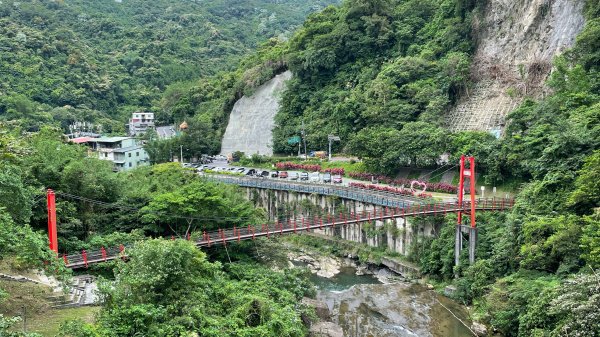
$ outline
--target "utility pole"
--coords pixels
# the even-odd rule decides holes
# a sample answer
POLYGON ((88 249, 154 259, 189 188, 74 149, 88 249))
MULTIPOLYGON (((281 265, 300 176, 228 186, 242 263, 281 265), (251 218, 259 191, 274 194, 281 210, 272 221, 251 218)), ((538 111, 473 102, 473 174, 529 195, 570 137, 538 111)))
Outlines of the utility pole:
POLYGON ((183 145, 180 145, 180 155, 179 162, 182 163, 183 163, 183 145))
POLYGON ((329 146, 328 153, 328 158, 330 162, 332 158, 332 142, 335 141, 340 141, 340 137, 332 135, 328 135, 329 146))
POLYGON ((307 153, 306 138, 306 134, 305 130, 304 121, 302 121, 302 136, 304 144, 304 153, 305 161, 307 158, 307 153))

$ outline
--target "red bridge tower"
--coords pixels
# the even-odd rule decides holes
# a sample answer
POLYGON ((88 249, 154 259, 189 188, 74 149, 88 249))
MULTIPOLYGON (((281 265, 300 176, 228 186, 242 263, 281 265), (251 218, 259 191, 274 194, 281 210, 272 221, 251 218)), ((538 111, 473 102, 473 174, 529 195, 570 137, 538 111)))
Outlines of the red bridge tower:
POLYGON ((458 204, 461 209, 458 213, 458 219, 456 228, 455 249, 455 265, 458 265, 460 261, 460 254, 463 249, 464 234, 468 235, 469 262, 473 265, 475 258, 475 250, 477 237, 476 218, 475 210, 476 206, 475 193, 476 195, 475 158, 471 156, 467 157, 463 155, 460 160, 460 175, 458 193, 458 204), (469 201, 465 202, 464 198, 465 194, 465 178, 468 179, 468 185, 470 197, 469 201), (469 220, 469 224, 463 224, 463 220, 469 220))

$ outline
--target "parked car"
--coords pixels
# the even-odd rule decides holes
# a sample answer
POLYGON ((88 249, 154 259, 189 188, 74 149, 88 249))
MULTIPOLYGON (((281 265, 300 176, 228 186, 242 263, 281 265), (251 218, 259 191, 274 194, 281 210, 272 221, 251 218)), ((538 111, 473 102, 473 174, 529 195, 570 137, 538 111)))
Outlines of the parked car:
POLYGON ((342 182, 342 176, 340 175, 335 175, 333 178, 333 183, 336 184, 341 184, 342 182))
POLYGON ((279 175, 279 171, 275 171, 271 173, 271 177, 273 178, 277 178, 279 175))
POLYGON ((300 180, 303 181, 308 181, 309 179, 309 174, 306 172, 301 172, 300 175, 300 180))
POLYGON ((284 179, 288 178, 288 172, 286 171, 281 171, 279 174, 279 178, 284 179))
POLYGON ((297 180, 299 179, 299 175, 298 172, 292 172, 289 177, 290 180, 297 180))
POLYGON ((323 182, 326 183, 331 183, 332 178, 330 173, 328 172, 327 172, 323 174, 323 182))
POLYGON ((249 169, 246 173, 247 176, 252 176, 256 175, 257 171, 254 169, 249 169))
POLYGON ((259 175, 257 176, 264 178, 269 177, 269 172, 267 171, 263 171, 256 174, 259 175))
POLYGON ((240 173, 243 173, 245 170, 245 168, 241 167, 239 168, 237 168, 236 171, 240 173))
POLYGON ((320 174, 319 172, 315 172, 310 174, 310 181, 313 182, 320 182, 320 174))

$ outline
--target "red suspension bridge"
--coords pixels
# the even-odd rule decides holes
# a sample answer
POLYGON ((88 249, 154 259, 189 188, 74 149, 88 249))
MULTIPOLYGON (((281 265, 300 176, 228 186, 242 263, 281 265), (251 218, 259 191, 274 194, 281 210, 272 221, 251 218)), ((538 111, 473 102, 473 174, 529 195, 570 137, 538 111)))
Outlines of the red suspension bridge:
MULTIPOLYGON (((466 202, 461 205, 456 202, 452 203, 441 203, 419 204, 404 208, 391 208, 383 207, 372 211, 356 213, 350 212, 341 212, 337 214, 318 217, 307 217, 295 218, 273 223, 229 228, 206 232, 202 232, 201 237, 194 239, 188 233, 187 240, 193 240, 197 247, 208 247, 240 242, 244 240, 252 240, 263 237, 270 238, 290 234, 297 234, 314 230, 347 226, 357 224, 370 223, 374 221, 386 221, 418 216, 426 216, 445 215, 449 213, 457 213, 471 208, 471 202, 466 202)), ((67 267, 74 269, 81 268, 86 268, 91 264, 100 263, 122 258, 127 258, 127 247, 120 245, 119 247, 103 248, 62 256, 67 267)), ((513 206, 514 201, 510 199, 477 199, 474 205, 477 211, 503 211, 513 206)))
MULTIPOLYGON (((469 259, 472 264, 474 260, 476 239, 477 233, 475 218, 476 211, 503 211, 510 208, 514 205, 514 200, 505 198, 501 199, 492 198, 484 199, 475 199, 475 169, 474 158, 462 156, 460 164, 460 175, 459 194, 457 202, 401 203, 403 207, 375 206, 372 211, 352 212, 340 212, 318 216, 294 217, 272 223, 255 224, 212 231, 205 231, 200 234, 195 233, 193 239, 189 233, 185 239, 194 241, 197 247, 210 247, 216 245, 224 245, 264 237, 268 238, 330 228, 342 227, 379 221, 383 222, 401 219, 405 222, 407 217, 445 215, 449 213, 458 213, 458 222, 456 228, 456 239, 455 252, 457 265, 460 252, 463 248, 463 234, 468 234, 469 246, 469 259), (469 201, 464 201, 465 179, 470 182, 470 190, 469 201), (461 224, 467 217, 470 221, 468 225, 461 224)), ((66 266, 73 269, 86 268, 91 264, 106 262, 118 259, 127 259, 127 246, 120 246, 79 252, 74 254, 65 254, 61 256, 66 266)), ((48 219, 50 248, 58 254, 56 219, 55 192, 48 189, 48 219)))

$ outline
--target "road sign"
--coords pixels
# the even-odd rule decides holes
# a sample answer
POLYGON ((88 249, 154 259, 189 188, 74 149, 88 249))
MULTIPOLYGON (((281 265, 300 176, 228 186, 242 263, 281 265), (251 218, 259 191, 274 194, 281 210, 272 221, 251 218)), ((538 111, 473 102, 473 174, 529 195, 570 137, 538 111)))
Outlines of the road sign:
POLYGON ((300 136, 295 136, 288 138, 287 142, 289 143, 287 144, 293 145, 299 143, 300 143, 301 139, 300 136))

